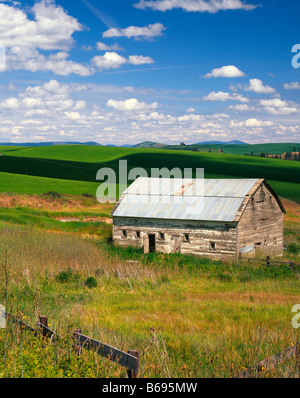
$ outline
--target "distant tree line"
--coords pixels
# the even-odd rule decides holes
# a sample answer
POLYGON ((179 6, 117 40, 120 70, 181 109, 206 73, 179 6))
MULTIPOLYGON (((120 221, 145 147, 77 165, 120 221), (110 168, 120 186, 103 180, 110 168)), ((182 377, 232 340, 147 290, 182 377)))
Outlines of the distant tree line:
POLYGON ((300 148, 293 147, 293 151, 287 152, 280 154, 269 154, 267 151, 266 153, 264 152, 261 153, 256 155, 252 152, 249 154, 245 153, 246 156, 253 156, 266 157, 278 159, 293 160, 300 161, 300 148))

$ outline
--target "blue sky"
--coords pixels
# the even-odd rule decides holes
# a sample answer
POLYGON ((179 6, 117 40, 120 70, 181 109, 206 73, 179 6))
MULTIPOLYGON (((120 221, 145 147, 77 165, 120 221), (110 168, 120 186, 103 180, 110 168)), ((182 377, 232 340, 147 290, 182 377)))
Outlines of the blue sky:
POLYGON ((81 0, 0 1, 0 141, 14 142, 67 141, 95 141, 102 144, 133 144, 148 140, 166 143, 191 143, 210 140, 226 141, 238 139, 251 143, 276 142, 299 142, 300 124, 300 69, 291 65, 294 56, 294 66, 300 66, 300 46, 293 54, 292 49, 300 40, 297 28, 299 22, 300 2, 293 0, 81 0))

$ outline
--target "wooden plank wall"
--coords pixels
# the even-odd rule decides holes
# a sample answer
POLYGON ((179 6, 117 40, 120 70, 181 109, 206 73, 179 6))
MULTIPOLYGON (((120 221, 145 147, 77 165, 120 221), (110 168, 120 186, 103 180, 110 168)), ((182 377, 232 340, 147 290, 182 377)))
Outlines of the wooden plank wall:
POLYGON ((219 260, 219 259, 228 260, 236 258, 237 237, 236 232, 236 223, 206 222, 172 220, 150 219, 118 218, 114 217, 113 236, 114 242, 122 246, 128 246, 132 245, 140 248, 145 247, 147 253, 147 240, 149 234, 154 234, 156 242, 156 252, 169 253, 179 252, 183 254, 193 254, 219 260), (215 250, 212 250, 211 243, 215 243, 215 250), (127 232, 125 237, 122 230, 127 232))

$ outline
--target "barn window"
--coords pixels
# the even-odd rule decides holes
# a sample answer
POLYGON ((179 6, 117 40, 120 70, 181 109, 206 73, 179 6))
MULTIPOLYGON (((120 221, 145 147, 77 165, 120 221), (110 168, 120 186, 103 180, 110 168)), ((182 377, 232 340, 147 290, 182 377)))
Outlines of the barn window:
POLYGON ((209 250, 212 251, 216 251, 216 243, 214 242, 210 242, 209 245, 209 250))
POLYGON ((122 230, 122 235, 123 237, 127 237, 127 231, 126 230, 122 230))
POLYGON ((255 246, 256 248, 260 248, 261 246, 261 242, 257 242, 256 244, 255 242, 255 246))
POLYGON ((269 197, 269 202, 272 203, 272 196, 269 197))
POLYGON ((140 238, 140 231, 136 231, 136 237, 139 238, 140 238))
POLYGON ((159 236, 161 240, 164 240, 165 238, 165 234, 164 233, 160 233, 159 236))
POLYGON ((273 240, 273 244, 274 246, 278 243, 277 242, 276 236, 273 240))
POLYGON ((190 242, 190 235, 188 234, 184 234, 184 241, 186 242, 190 242))

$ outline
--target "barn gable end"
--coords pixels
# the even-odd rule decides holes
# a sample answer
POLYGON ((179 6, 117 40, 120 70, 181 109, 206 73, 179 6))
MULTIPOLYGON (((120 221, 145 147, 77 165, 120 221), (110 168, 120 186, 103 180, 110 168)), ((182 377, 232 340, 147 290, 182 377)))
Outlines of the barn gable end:
POLYGON ((248 199, 238 222, 238 232, 237 249, 240 254, 252 253, 253 254, 258 250, 263 252, 268 255, 281 255, 283 252, 283 216, 285 210, 279 198, 267 182, 263 180, 256 188, 248 199))

